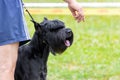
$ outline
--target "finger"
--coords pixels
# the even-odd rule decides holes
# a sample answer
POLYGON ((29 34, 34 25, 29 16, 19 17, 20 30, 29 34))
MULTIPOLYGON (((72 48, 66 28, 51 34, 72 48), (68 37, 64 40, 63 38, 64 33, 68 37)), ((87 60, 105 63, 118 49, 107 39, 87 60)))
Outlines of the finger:
POLYGON ((72 10, 71 12, 74 17, 75 15, 75 14, 72 10))
POLYGON ((78 18, 82 20, 81 21, 85 22, 84 21, 84 15, 83 17, 82 15, 78 18))
POLYGON ((82 18, 83 22, 84 20, 84 15, 83 10, 80 9, 79 8, 78 13, 82 18))
POLYGON ((82 21, 82 16, 79 16, 79 18, 77 20, 78 23, 82 21))
POLYGON ((83 15, 82 21, 85 22, 85 17, 83 15))
POLYGON ((79 15, 76 19, 78 23, 82 21, 84 22, 84 16, 79 15))
POLYGON ((77 14, 79 15, 75 16, 75 18, 77 21, 78 22, 84 21, 83 20, 83 16, 81 14, 77 14))
POLYGON ((72 14, 75 18, 76 17, 76 13, 74 12, 72 12, 72 14))
POLYGON ((83 15, 79 15, 78 20, 79 20, 84 22, 85 20, 84 21, 84 16, 83 15))

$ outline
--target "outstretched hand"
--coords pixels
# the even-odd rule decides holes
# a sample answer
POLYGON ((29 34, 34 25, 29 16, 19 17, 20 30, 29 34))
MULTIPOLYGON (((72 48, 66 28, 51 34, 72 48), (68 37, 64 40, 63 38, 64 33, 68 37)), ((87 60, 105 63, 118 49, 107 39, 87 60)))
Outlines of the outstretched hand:
POLYGON ((80 6, 78 2, 74 1, 70 1, 72 2, 66 2, 68 3, 68 7, 74 17, 77 21, 78 22, 79 22, 83 21, 84 23, 84 15, 82 7, 80 6))

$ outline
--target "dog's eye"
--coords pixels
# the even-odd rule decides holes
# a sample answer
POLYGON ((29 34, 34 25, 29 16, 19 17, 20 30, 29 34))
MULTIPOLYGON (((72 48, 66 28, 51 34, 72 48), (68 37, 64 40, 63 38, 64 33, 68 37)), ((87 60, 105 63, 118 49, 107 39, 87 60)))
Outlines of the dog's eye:
POLYGON ((60 29, 52 29, 49 31, 54 32, 55 32, 59 30, 60 29))
POLYGON ((57 28, 51 29, 49 30, 51 31, 57 31, 63 28, 62 26, 57 28))

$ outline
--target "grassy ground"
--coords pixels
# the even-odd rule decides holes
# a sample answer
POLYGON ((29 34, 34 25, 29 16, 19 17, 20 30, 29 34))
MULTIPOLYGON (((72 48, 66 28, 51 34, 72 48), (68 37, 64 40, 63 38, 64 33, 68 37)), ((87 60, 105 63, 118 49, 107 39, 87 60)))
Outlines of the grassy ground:
MULTIPOLYGON (((39 22, 41 22, 42 21, 44 16, 48 17, 48 19, 59 19, 65 22, 66 26, 72 28, 72 29, 74 33, 74 42, 72 46, 68 49, 61 55, 53 56, 52 53, 49 57, 48 64, 48 80, 120 80, 120 20, 120 16, 86 16, 85 22, 78 23, 74 21, 74 19, 69 15, 33 15, 34 18, 39 22)), ((29 27, 30 34, 32 35, 34 31, 32 23, 29 20, 31 19, 26 15, 27 22, 29 27)))
MULTIPOLYGON (((78 0, 76 1, 83 2, 119 2, 120 0, 78 0)), ((25 2, 63 2, 63 0, 22 0, 25 2)))

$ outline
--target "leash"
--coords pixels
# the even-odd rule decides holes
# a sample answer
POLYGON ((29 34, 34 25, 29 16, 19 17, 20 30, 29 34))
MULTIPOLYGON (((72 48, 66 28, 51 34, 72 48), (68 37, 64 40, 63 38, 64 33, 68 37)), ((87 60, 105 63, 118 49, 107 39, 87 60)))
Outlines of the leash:
POLYGON ((23 6, 25 10, 28 14, 30 17, 32 22, 33 21, 34 23, 34 20, 32 16, 28 10, 24 5, 23 1, 21 0, 23 6))
POLYGON ((30 21, 34 21, 34 20, 32 16, 26 7, 24 7, 26 12, 27 12, 30 17, 32 20, 30 21))

